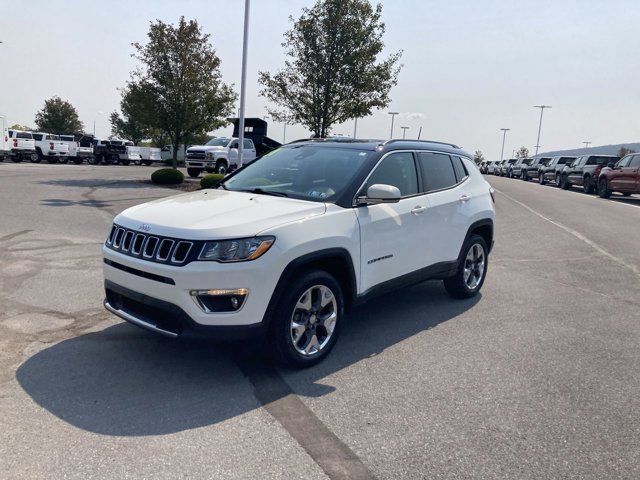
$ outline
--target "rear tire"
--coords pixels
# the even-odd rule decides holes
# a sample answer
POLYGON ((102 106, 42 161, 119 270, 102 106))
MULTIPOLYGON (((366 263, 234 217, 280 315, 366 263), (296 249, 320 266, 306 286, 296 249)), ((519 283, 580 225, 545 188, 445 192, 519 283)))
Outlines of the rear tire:
POLYGON ((73 161, 74 164, 79 165, 83 163, 83 159, 81 158, 75 158, 73 161))
POLYGON ((625 197, 627 197, 631 196, 631 193, 624 192, 621 194, 625 197))
POLYGON ((612 192, 609 188, 608 183, 606 179, 600 179, 598 183, 598 196, 601 198, 608 198, 610 197, 612 192))
POLYGON ((202 170, 197 168, 187 168, 187 172, 190 177, 193 178, 197 178, 202 170))
POLYGON ((68 157, 61 157, 57 160, 59 160, 59 163, 63 164, 67 164, 69 160, 68 157))
POLYGON ((130 160, 120 160, 120 163, 125 166, 129 166, 130 164, 130 160))
POLYGON ((282 366, 290 368, 305 368, 316 364, 327 356, 337 341, 344 318, 344 300, 341 286, 331 274, 321 270, 311 270, 301 274, 292 281, 287 283, 286 290, 271 318, 269 333, 269 341, 274 359, 282 366), (307 348, 309 353, 303 353, 307 348))
POLYGON ((458 260, 458 267, 455 275, 444 280, 444 286, 446 290, 452 297, 461 299, 473 297, 478 294, 485 280, 488 266, 488 247, 483 237, 474 233, 465 243, 462 248, 460 256, 458 260))
POLYGON ((584 193, 588 194, 592 194, 594 191, 594 187, 593 182, 591 176, 586 176, 583 181, 583 189, 584 193))

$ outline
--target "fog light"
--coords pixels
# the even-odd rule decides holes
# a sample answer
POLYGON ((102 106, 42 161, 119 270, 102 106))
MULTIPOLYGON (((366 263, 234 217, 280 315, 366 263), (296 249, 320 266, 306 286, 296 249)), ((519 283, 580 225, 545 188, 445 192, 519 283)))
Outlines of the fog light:
POLYGON ((242 307, 248 295, 248 289, 243 288, 237 289, 221 289, 199 290, 189 292, 194 300, 205 313, 226 313, 239 311, 242 307))

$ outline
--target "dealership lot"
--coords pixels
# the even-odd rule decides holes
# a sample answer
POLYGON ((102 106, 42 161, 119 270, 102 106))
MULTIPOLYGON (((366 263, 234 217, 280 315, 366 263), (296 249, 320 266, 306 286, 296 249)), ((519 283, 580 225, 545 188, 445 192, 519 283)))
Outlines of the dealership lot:
POLYGON ((0 425, 0 478, 189 478, 574 478, 639 478, 640 344, 640 197, 604 199, 504 178, 487 177, 498 192, 496 244, 481 297, 465 301, 451 300, 438 282, 422 284, 379 299, 353 312, 332 355, 315 368, 294 372, 273 370, 251 346, 176 342, 157 337, 123 323, 102 309, 101 247, 114 215, 128 206, 177 193, 139 182, 148 178, 152 168, 17 164, 0 163, 0 425))

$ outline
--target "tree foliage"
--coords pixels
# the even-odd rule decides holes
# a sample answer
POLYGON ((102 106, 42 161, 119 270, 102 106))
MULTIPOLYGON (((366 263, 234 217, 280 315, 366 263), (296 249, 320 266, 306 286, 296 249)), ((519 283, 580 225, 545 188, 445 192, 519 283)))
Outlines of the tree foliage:
POLYGON ((621 158, 622 158, 627 155, 632 153, 636 153, 635 150, 624 147, 621 147, 618 151, 617 156, 621 158))
POLYGON ((232 111, 236 96, 231 86, 224 84, 221 78, 220 61, 209 41, 211 35, 203 33, 196 20, 186 20, 182 16, 177 25, 168 24, 160 20, 151 23, 146 44, 134 43, 135 52, 133 56, 141 62, 142 66, 132 74, 132 78, 125 91, 135 91, 139 103, 134 111, 129 112, 129 119, 133 118, 149 128, 164 133, 174 148, 173 165, 177 166, 177 154, 179 145, 187 142, 189 138, 204 134, 225 124, 225 119, 232 111))
POLYGON ((474 162, 478 165, 482 162, 486 160, 485 159, 482 151, 478 150, 476 150, 474 154, 474 159, 473 157, 474 162))
POLYGON ((382 5, 372 6, 368 0, 317 0, 313 8, 304 8, 300 17, 295 22, 292 17, 293 28, 285 33, 282 45, 287 56, 284 68, 276 73, 259 72, 259 82, 262 87, 261 94, 277 106, 267 109, 273 118, 290 123, 299 123, 310 129, 315 137, 326 137, 334 124, 369 115, 373 109, 384 108, 390 104, 390 89, 397 84, 397 78, 402 65, 398 63, 403 52, 397 52, 380 61, 378 59, 384 47, 383 38, 385 26, 381 19, 382 5))
POLYGON ((81 133, 84 128, 84 124, 80 121, 76 110, 71 103, 56 96, 46 100, 42 109, 36 113, 35 122, 37 129, 48 133, 59 134, 66 134, 81 133))
POLYGON ((9 127, 9 129, 13 130, 24 131, 33 131, 33 128, 29 127, 25 125, 18 124, 16 123, 9 127))
POLYGON ((516 158, 520 159, 527 158, 529 157, 529 153, 530 153, 527 147, 523 146, 518 150, 516 152, 516 158))
POLYGON ((149 119, 145 118, 145 113, 149 99, 145 97, 145 93, 140 90, 137 84, 133 83, 128 85, 122 91, 122 98, 120 104, 121 114, 115 111, 110 114, 111 131, 112 135, 124 139, 131 140, 136 146, 142 141, 151 138, 154 134, 153 129, 149 125, 149 119))

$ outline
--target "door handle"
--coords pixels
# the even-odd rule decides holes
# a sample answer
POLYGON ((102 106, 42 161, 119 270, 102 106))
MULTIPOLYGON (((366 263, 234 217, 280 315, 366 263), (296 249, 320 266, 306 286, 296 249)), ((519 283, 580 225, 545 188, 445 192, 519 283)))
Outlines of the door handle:
POLYGON ((411 210, 411 214, 416 215, 418 215, 424 213, 427 209, 427 207, 425 206, 416 206, 411 210))
POLYGON ((459 198, 460 203, 461 202, 466 202, 471 198, 468 195, 464 194, 459 198))

